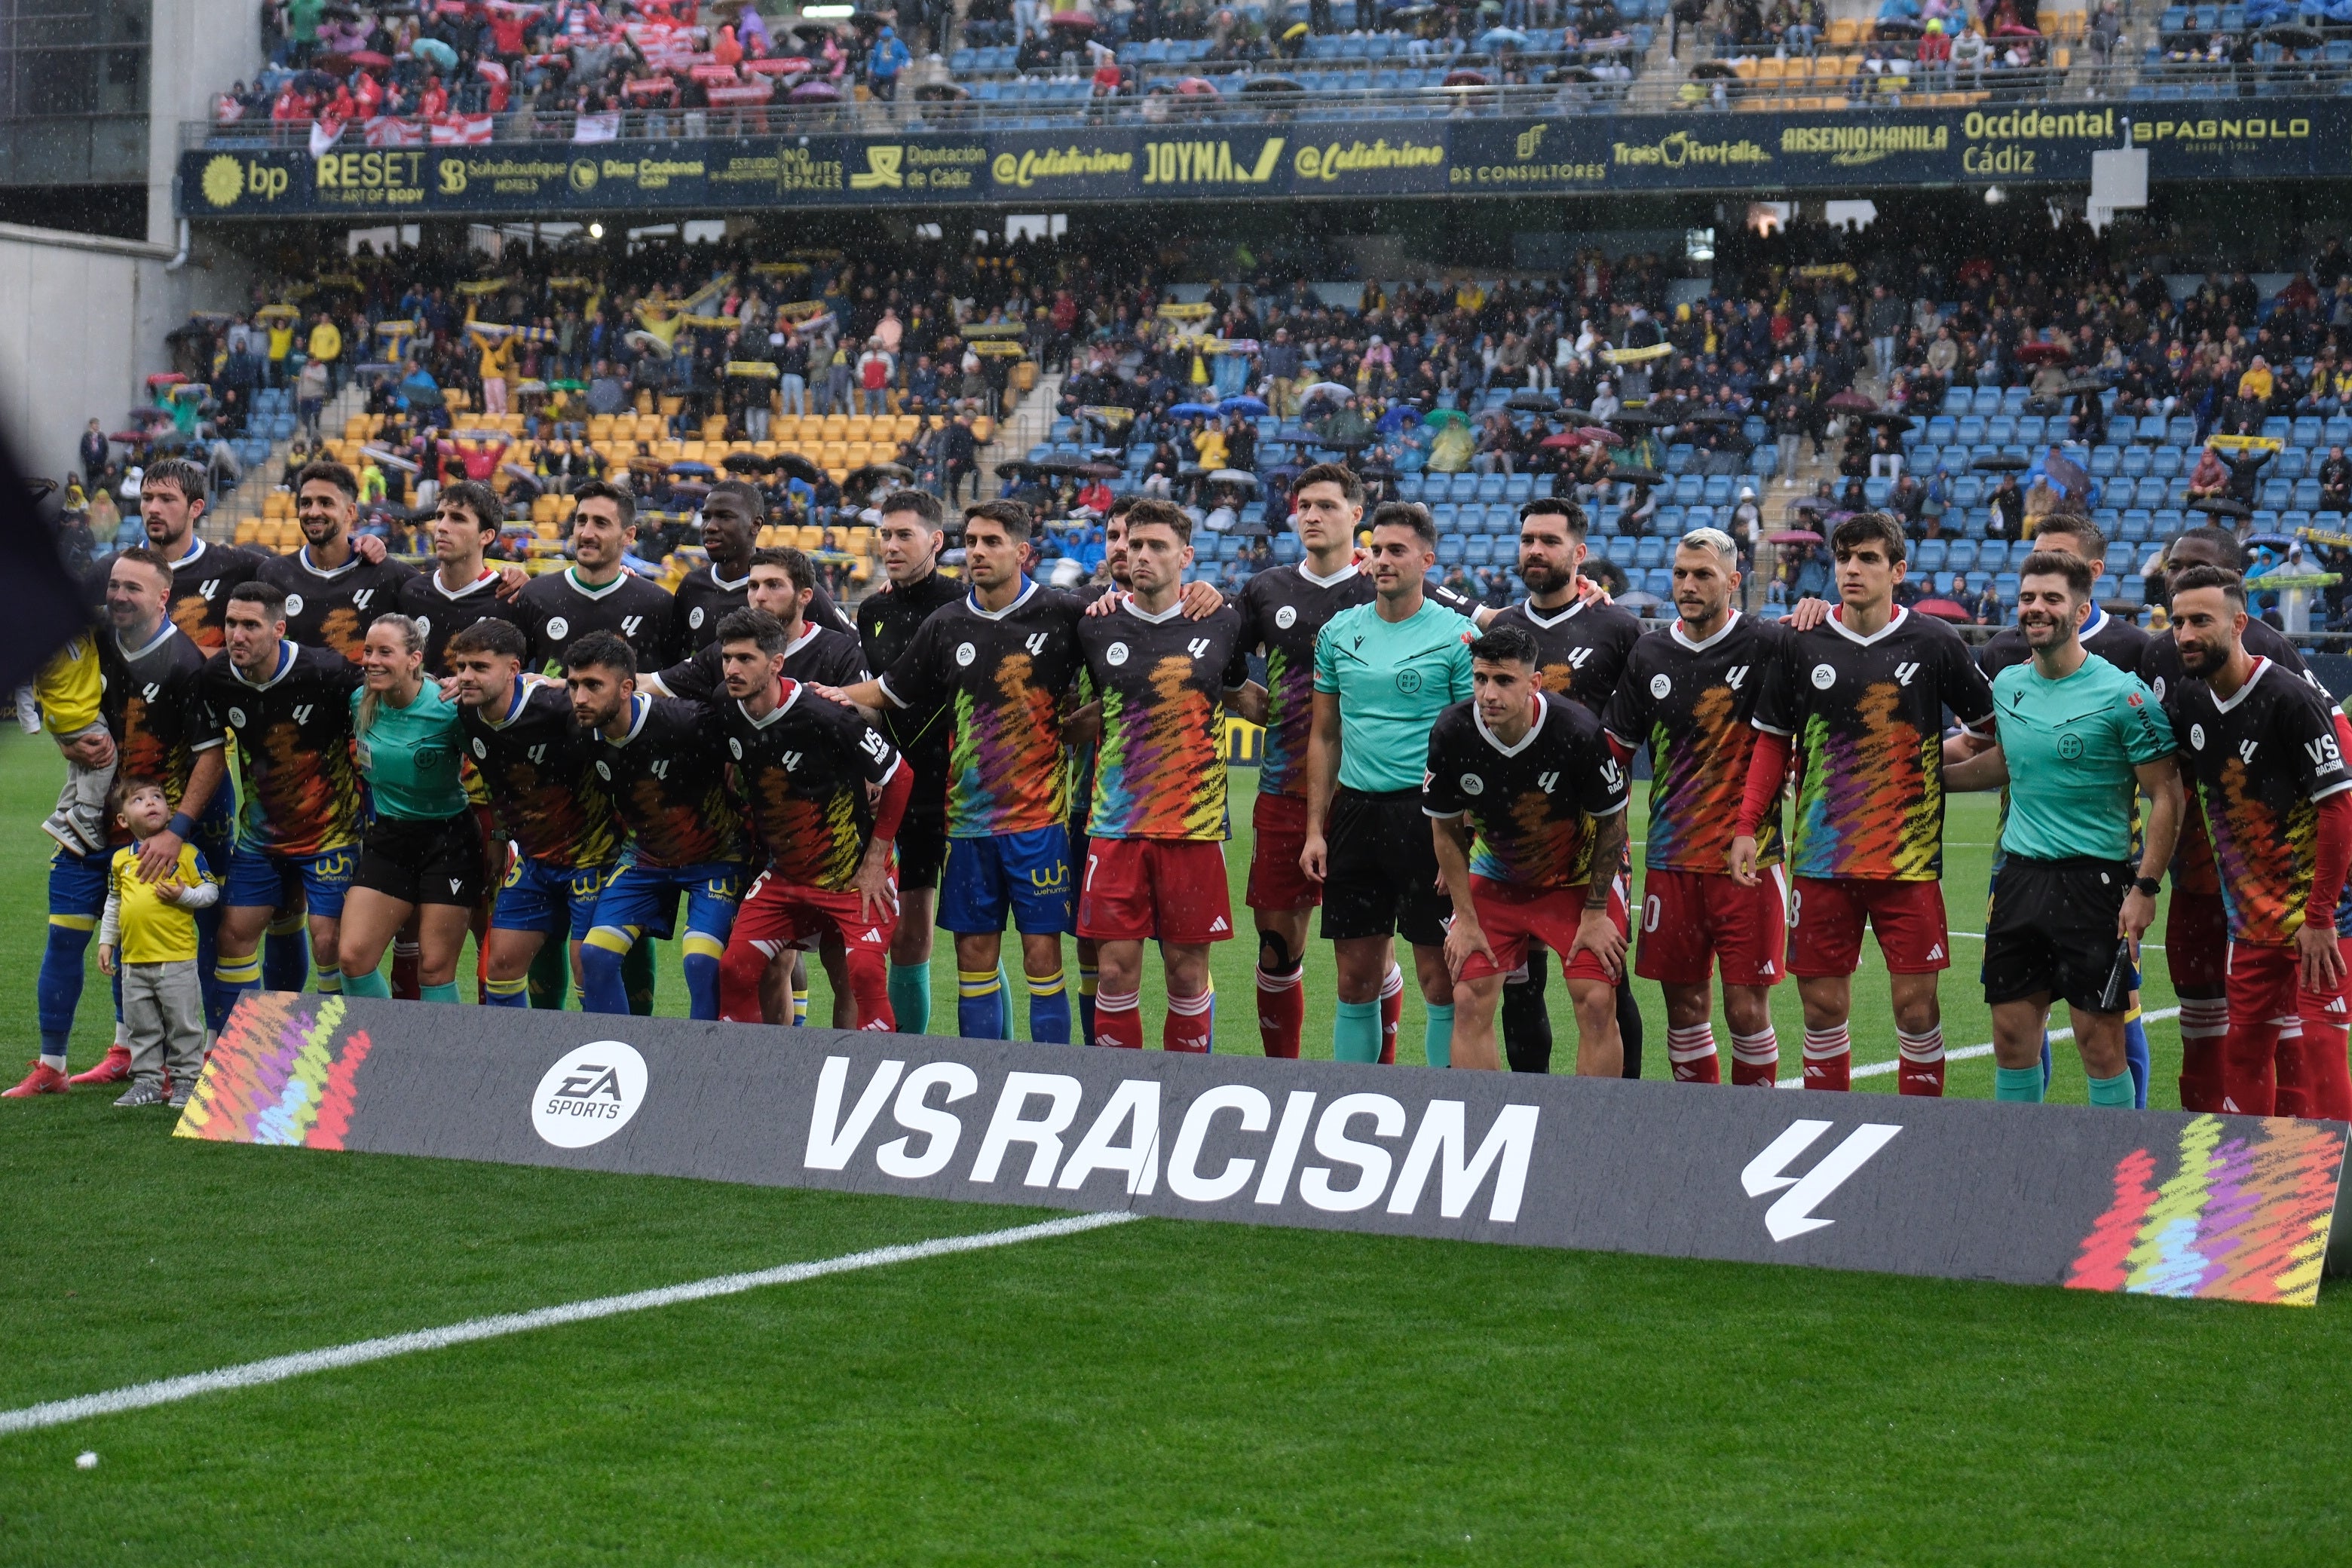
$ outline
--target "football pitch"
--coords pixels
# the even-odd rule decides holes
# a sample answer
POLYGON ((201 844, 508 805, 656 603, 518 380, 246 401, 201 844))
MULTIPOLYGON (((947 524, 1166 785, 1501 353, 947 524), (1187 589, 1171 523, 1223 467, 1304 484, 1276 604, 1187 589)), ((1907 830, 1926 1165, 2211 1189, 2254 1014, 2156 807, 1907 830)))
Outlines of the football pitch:
MULTIPOLYGON (((386 1335, 1036 1223, 1042 1211, 173 1140, 167 1111, 113 1111, 110 1090, 0 1104, 0 1310, 14 1330, 0 1373, 0 1563, 2342 1563, 2352 1521, 2352 1280, 2302 1310, 1768 1268, 1152 1220, 909 1258, 440 1348, 32 1430, 9 1432, 7 1411, 386 1335)), ((0 1039, 30 1058, 55 749, 11 731, 0 748, 0 1039)), ((1951 810, 1946 889, 1955 932, 1979 931, 1993 807, 1968 797, 1951 810)), ((1257 1051, 1247 936, 1217 950, 1220 1051, 1257 1051)), ((1956 934, 1944 1028, 1956 1050, 1990 1041, 1972 942, 1956 934)), ((1857 1068, 1895 1058, 1884 980, 1868 952, 1854 1006, 1857 1068)), ((1328 949, 1309 958, 1307 1054, 1329 1055, 1328 949)), ((2151 1022, 2157 1104, 2173 1106, 2179 1037, 2167 1016, 2151 1022)), ((110 1023, 93 965, 73 1064, 96 1060, 110 1023)), ((1231 867, 1238 914, 1252 775, 1238 773, 1231 867)), ((1990 1098, 1992 1062, 1982 1053, 1951 1064, 1952 1093, 1990 1098)), ((1649 1077, 1665 1077, 1663 1012, 1647 984, 1649 1077)), ((1785 1075, 1795 1071, 1796 999, 1775 993, 1785 1075)), ((954 973, 941 944, 933 1026, 953 1022, 954 973)), ((2081 1102, 2083 1072, 2062 1044, 2053 1099, 2081 1102)), ((684 1010, 675 947, 663 947, 662 1011, 684 1010)), ((1572 1060, 1573 1030, 1555 973, 1556 1060, 1572 1060)), ((1421 1060, 1420 1005, 1409 999, 1399 1058, 1421 1060)), ((2147 1007, 2171 1008, 2161 953, 2150 955, 2147 1007)), ((452 1015, 496 1050, 493 1013, 452 1015)))

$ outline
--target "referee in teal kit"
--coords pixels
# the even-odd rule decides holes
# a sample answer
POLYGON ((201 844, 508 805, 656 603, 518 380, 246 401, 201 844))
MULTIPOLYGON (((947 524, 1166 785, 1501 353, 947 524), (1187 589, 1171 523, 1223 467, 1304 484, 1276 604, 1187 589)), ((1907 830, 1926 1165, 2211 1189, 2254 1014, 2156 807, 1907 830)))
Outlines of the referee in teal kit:
POLYGON ((2089 616, 2094 579, 2090 565, 2071 553, 2036 551, 2021 570, 2018 623, 2032 658, 2001 672, 1993 684, 1999 745, 1944 770, 1948 790, 2011 789, 1986 933, 1983 980, 1994 1023, 1997 1100, 2039 1102, 2044 1092, 2040 1054, 2053 1001, 2067 1001, 2093 1105, 2132 1108, 2135 1094, 2124 1051, 2124 1023, 2133 976, 2133 945, 2151 921, 2161 873, 2171 858, 2184 803, 2169 721, 2140 679, 2084 650, 2078 631, 2089 616), (2128 861, 2138 794, 2144 790, 2153 802, 2137 867, 2128 861))

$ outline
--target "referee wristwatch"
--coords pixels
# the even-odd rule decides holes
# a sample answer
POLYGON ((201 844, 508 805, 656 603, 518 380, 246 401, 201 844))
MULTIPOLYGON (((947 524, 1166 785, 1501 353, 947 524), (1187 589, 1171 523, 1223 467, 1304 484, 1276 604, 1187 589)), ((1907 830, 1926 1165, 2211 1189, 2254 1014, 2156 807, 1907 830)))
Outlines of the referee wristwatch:
POLYGON ((2149 898, 2154 899, 2161 889, 2161 881, 2159 878, 2145 876, 2138 876, 2134 879, 2133 885, 2134 889, 2149 898))

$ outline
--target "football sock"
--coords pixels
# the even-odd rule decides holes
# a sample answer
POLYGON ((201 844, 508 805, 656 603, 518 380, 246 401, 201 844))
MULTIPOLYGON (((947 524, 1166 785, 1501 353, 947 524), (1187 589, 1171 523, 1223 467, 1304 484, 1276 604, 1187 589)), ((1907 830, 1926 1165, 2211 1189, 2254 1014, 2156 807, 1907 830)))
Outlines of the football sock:
POLYGON ((1505 982, 1498 1008, 1504 1052, 1512 1071, 1548 1074, 1554 1043, 1551 1023, 1547 1004, 1542 949, 1530 946, 1528 978, 1522 982, 1505 982))
POLYGON ((625 1011, 638 1016, 652 1016, 656 1004, 656 971, 654 942, 650 939, 635 941, 621 960, 621 983, 625 998, 625 1011))
POLYGON ((395 999, 421 1000, 420 952, 418 943, 396 940, 393 946, 390 984, 392 994, 395 999))
POLYGON ((2105 1079, 2089 1079, 2089 1103, 2094 1106, 2130 1109, 2134 1104, 2134 1077, 2128 1069, 2125 1072, 2105 1079))
POLYGON ((2126 1068, 2134 1083, 2134 1107, 2140 1110, 2147 1110, 2150 1068, 2149 1047, 2139 1006, 2136 1002, 2127 1016, 2125 1026, 2125 1046, 2126 1068))
POLYGON ((511 980, 488 980, 485 982, 485 1004, 488 1005, 513 1008, 526 1008, 530 1006, 529 982, 527 977, 518 977, 511 980))
POLYGON ((237 995, 260 989, 263 963, 260 953, 255 952, 241 959, 222 955, 215 966, 215 978, 223 994, 228 997, 232 1005, 237 995))
POLYGON ((890 963, 888 978, 888 996, 898 1031, 912 1034, 928 1033, 931 1003, 930 964, 925 962, 912 964, 890 963))
POLYGON ((316 974, 315 990, 318 994, 324 995, 341 994, 344 990, 343 977, 339 970, 324 970, 316 974))
POLYGON ((2040 1069, 2042 1075, 2044 1096, 2046 1100, 2047 1091, 2054 1071, 2054 1063, 2048 1031, 2044 1029, 2041 1045, 2040 1069))
POLYGON ((201 990, 208 1034, 216 1035, 225 1023, 233 996, 221 986, 216 977, 218 959, 218 920, 220 910, 217 901, 212 908, 199 912, 197 918, 199 942, 197 959, 201 990))
POLYGON ((1995 1100, 2002 1101, 2038 1103, 2042 1100, 2044 1085, 2041 1067, 2036 1066, 2021 1068, 1996 1067, 1995 1100))
POLYGON ((1007 1014, 1001 970, 972 972, 959 969, 958 1033, 966 1038, 1003 1039, 1008 1037, 1007 1014))
POLYGON ((804 1027, 808 1025, 810 1006, 810 994, 807 985, 801 984, 791 987, 791 1020, 793 1026, 804 1027))
POLYGON ((1096 1004, 1096 1031, 1090 1037, 1096 1046, 1140 1050, 1143 1043, 1139 991, 1122 994, 1098 994, 1096 1004))
POLYGON ((534 1009, 561 1011, 565 1007, 571 983, 571 971, 567 942, 551 940, 543 942, 531 963, 526 977, 529 1004, 534 1009))
POLYGON ((1038 1043, 1069 1044, 1072 1012, 1066 971, 1059 966, 1048 975, 1024 975, 1029 995, 1029 1018, 1032 1040, 1038 1043))
POLYGON ((2229 1014, 2226 997, 2200 998, 2181 997, 2179 1022, 2182 1043, 2182 1064, 2179 1080, 2179 1100, 2183 1110, 2211 1111, 2219 1110, 2221 1097, 2221 1047, 2228 1030, 2229 1014))
POLYGON ((67 1058, 68 1042, 86 975, 86 950, 95 931, 95 923, 80 924, 85 916, 51 917, 47 931, 47 940, 37 983, 37 1005, 42 1062, 62 1070, 67 1058))
POLYGON ((1077 966, 1077 996, 1078 1020, 1081 1037, 1091 1040, 1095 1034, 1097 1000, 1098 989, 1098 967, 1081 960, 1077 966))
POLYGON ((1643 1052, 1644 1035, 1643 1016, 1633 991, 1630 972, 1619 979, 1615 992, 1615 1010, 1622 1047, 1622 1079, 1638 1079, 1643 1076, 1643 1052))
POLYGON ((583 944, 582 953, 582 1007, 586 1012, 622 1016, 630 1013, 630 999, 625 978, 625 961, 634 939, 604 928, 593 929, 583 944))
POLYGON ((1940 1026, 1917 1034, 1898 1030, 1899 1063, 1898 1090, 1900 1094, 1936 1097, 1943 1096, 1946 1080, 1946 1054, 1940 1026))
POLYGON ((1850 1089, 1851 1046, 1848 1026, 1842 1023, 1822 1030, 1806 1029, 1803 1048, 1803 1083, 1806 1089, 1842 1091, 1850 1089))
POLYGON ((362 973, 345 973, 342 977, 344 993, 350 996, 378 999, 391 999, 389 984, 380 971, 372 970, 362 973))
POLYGON ((1752 1036, 1733 1035, 1732 1084, 1736 1086, 1773 1087, 1777 1081, 1779 1050, 1775 1028, 1769 1024, 1763 1031, 1752 1036))
POLYGON ((310 950, 305 929, 307 917, 299 913, 272 922, 263 944, 263 963, 259 987, 274 992, 299 993, 304 989, 310 975, 310 950))
POLYGON ((1336 1061, 1370 1064, 1381 1059, 1382 1033, 1382 1004, 1379 1001, 1353 1003, 1343 1000, 1338 1001, 1333 1031, 1333 1055, 1336 1061))
POLYGON ((1163 1048, 1170 1051, 1208 1055, 1213 1049, 1213 993, 1205 991, 1192 996, 1169 995, 1163 1028, 1163 1048))
POLYGON ((1380 1036, 1377 1060, 1381 1065, 1392 1065, 1395 1060, 1396 1043, 1401 1026, 1404 980, 1400 967, 1392 963, 1387 972, 1379 1001, 1380 1036))
POLYGON ((1667 1039, 1669 1059, 1675 1082, 1714 1084, 1721 1082, 1718 1049, 1712 1022, 1684 1028, 1669 1027, 1667 1039))
POLYGON ((460 1002, 459 986, 453 981, 448 983, 434 984, 419 984, 419 1000, 427 1003, 457 1005, 460 1002))
POLYGON ((2273 1101, 2266 1114, 2292 1118, 2303 1118, 2311 1115, 2307 1096, 2305 1038, 2298 1016, 2273 1020, 2277 1031, 2273 1101))
POLYGON ((1427 1022, 1425 1040, 1425 1054, 1429 1067, 1443 1068, 1450 1067, 1450 1052, 1455 1008, 1450 1004, 1427 1004, 1427 1022))
POLYGON ((1296 970, 1286 975, 1271 976, 1261 968, 1255 972, 1259 1025, 1264 1053, 1268 1058, 1296 1059, 1299 1054, 1303 1020, 1303 972, 1296 970))
POLYGON ((724 942, 706 932, 689 931, 683 940, 682 971, 689 996, 689 1017, 698 1020, 717 1020, 720 1016, 720 966, 724 952, 724 942))

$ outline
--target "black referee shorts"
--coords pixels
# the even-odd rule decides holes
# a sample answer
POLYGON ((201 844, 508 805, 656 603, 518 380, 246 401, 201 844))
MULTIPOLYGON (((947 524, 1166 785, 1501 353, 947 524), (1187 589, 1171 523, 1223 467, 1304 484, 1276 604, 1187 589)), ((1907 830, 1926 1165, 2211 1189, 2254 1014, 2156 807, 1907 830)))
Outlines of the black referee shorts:
POLYGON ((1337 787, 1326 824, 1328 856, 1321 924, 1323 938, 1335 941, 1400 935, 1415 947, 1442 945, 1453 902, 1441 888, 1430 819, 1423 812, 1420 789, 1375 794, 1337 787))
POLYGON ((1983 975, 1988 1004, 1997 1005, 2047 994, 2089 1011, 2121 1011, 2102 1002, 2102 994, 2118 959, 2118 914, 2136 874, 2128 864, 2087 858, 2044 861, 2011 855, 2004 859, 1995 881, 1987 929, 1983 975))
POLYGON ((938 889, 947 847, 943 816, 918 817, 909 814, 902 821, 896 847, 898 864, 898 887, 902 890, 938 889))
POLYGON ((402 902, 472 907, 480 902, 487 889, 487 867, 480 827, 471 811, 444 819, 404 819, 379 816, 367 829, 352 883, 402 902))

